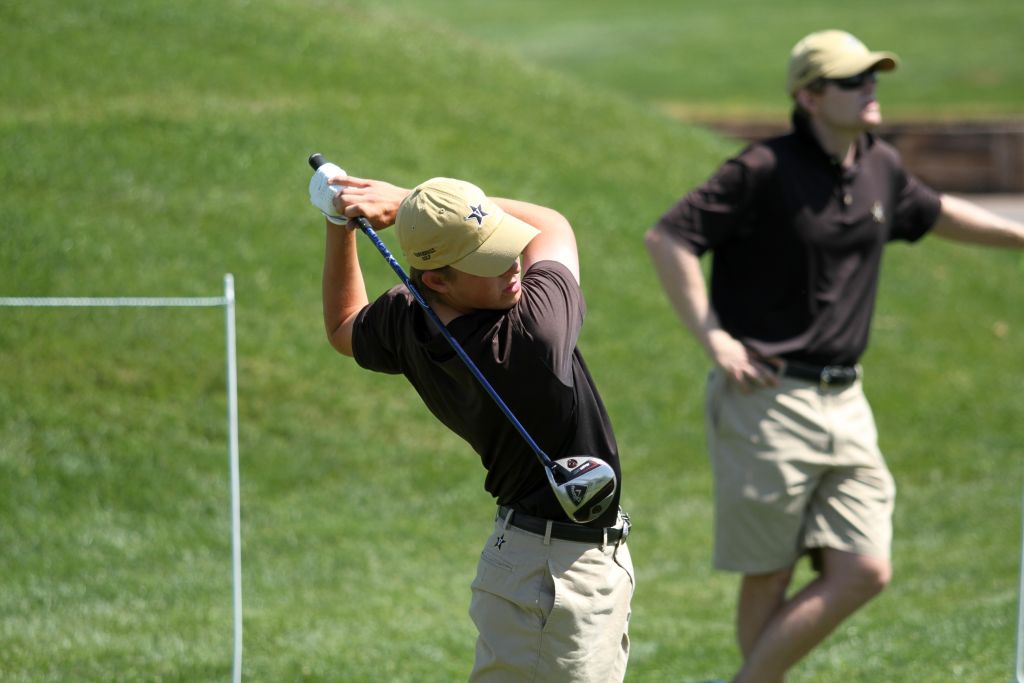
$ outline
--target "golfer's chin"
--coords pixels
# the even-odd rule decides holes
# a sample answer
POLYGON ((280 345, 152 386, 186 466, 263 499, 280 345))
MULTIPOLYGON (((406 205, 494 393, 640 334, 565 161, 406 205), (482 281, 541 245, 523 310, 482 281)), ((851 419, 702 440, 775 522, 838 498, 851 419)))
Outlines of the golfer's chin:
POLYGON ((861 117, 861 123, 867 128, 873 128, 879 126, 882 122, 882 116, 880 108, 877 103, 870 103, 862 112, 861 117))

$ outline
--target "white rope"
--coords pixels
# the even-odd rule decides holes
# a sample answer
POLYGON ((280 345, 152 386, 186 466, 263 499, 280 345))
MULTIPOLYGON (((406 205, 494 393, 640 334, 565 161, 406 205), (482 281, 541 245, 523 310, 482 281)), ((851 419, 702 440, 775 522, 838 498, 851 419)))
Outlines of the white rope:
POLYGON ((112 298, 98 297, 0 297, 0 306, 17 307, 203 307, 224 306, 228 304, 228 297, 166 298, 130 298, 116 297, 112 298))

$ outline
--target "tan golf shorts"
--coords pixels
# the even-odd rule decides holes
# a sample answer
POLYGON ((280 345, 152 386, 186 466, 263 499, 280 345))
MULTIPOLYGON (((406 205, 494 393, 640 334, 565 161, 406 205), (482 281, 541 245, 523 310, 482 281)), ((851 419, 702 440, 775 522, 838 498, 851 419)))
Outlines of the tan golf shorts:
POLYGON ((552 539, 507 525, 499 518, 481 553, 476 577, 473 582, 470 614, 478 629, 475 664, 469 679, 471 683, 620 683, 623 679, 629 652, 628 626, 635 576, 626 542, 604 545, 552 539))
POLYGON ((890 555, 895 484, 877 444, 877 429, 860 380, 845 388, 829 389, 801 380, 780 377, 779 385, 743 393, 717 369, 710 374, 707 387, 707 438, 714 479, 715 499, 714 563, 717 568, 751 574, 767 573, 788 567, 809 549, 832 548, 853 553, 888 559, 890 555))

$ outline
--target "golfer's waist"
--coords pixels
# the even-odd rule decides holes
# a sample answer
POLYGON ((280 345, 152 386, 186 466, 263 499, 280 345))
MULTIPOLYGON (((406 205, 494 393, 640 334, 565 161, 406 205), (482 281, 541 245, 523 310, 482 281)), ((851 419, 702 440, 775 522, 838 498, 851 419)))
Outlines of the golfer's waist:
POLYGON ((629 533, 630 525, 628 515, 621 511, 621 525, 614 527, 598 528, 547 519, 526 514, 508 506, 500 505, 498 509, 497 518, 504 520, 508 519, 509 526, 540 535, 548 535, 555 539, 597 544, 613 544, 625 539, 629 533))
POLYGON ((779 372, 783 376, 815 383, 827 388, 843 388, 851 385, 861 377, 862 372, 859 365, 820 365, 788 360, 787 359, 779 372))

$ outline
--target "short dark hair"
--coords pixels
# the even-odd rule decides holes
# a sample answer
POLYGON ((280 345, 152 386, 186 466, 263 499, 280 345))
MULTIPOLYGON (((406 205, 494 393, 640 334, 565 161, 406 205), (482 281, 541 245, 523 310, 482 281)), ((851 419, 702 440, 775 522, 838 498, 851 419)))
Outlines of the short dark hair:
MULTIPOLYGON (((437 292, 426 285, 423 281, 423 273, 427 272, 410 266, 409 271, 410 280, 418 292, 429 302, 433 303, 439 300, 437 292)), ((451 276, 451 266, 445 266, 440 268, 431 270, 442 276, 442 278, 447 279, 451 276)))

